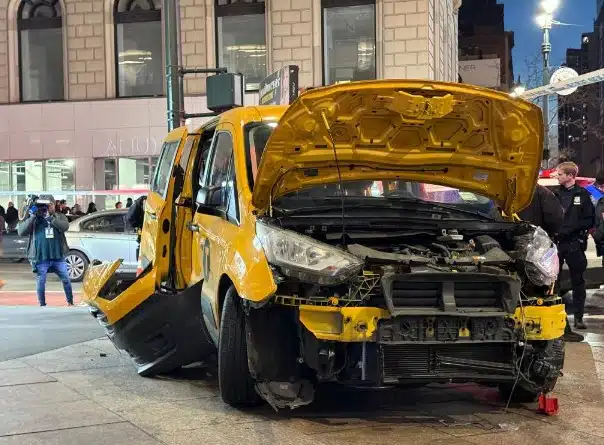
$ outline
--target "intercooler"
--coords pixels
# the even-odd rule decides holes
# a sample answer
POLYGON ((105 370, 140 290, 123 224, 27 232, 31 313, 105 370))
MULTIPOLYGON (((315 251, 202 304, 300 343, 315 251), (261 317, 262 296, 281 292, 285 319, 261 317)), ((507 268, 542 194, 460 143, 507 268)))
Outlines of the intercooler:
POLYGON ((383 383, 392 384, 424 378, 431 381, 464 380, 474 381, 495 379, 499 380, 514 378, 515 374, 514 360, 514 345, 510 343, 493 344, 484 344, 397 345, 385 344, 380 345, 381 371, 383 383))

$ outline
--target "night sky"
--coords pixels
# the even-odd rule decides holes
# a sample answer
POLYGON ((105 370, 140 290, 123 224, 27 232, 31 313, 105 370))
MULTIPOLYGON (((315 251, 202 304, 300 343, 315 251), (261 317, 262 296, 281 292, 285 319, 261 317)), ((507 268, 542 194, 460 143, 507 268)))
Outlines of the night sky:
MULTIPOLYGON (((516 79, 520 74, 522 83, 526 83, 530 79, 534 79, 536 75, 530 75, 534 70, 534 64, 541 51, 542 32, 537 25, 534 18, 538 13, 541 0, 498 0, 498 3, 505 4, 505 29, 515 33, 515 46, 513 50, 514 74, 516 79)), ((554 19, 562 22, 579 26, 554 25, 551 34, 552 51, 550 64, 555 67, 564 62, 566 49, 570 47, 580 48, 582 32, 593 32, 593 22, 596 16, 596 0, 560 0, 560 6, 554 14, 554 19)))

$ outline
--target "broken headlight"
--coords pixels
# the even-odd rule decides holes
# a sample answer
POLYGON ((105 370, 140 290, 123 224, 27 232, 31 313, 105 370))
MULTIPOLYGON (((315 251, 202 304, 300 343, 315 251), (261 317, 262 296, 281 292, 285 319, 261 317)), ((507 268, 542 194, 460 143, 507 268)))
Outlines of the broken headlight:
POLYGON ((326 285, 331 285, 340 283, 359 273, 364 263, 358 258, 342 250, 320 242, 294 232, 268 225, 259 221, 256 224, 256 233, 265 253, 269 263, 279 267, 284 275, 296 278, 302 281, 326 285))
POLYGON ((559 261, 557 248, 544 230, 539 227, 535 227, 535 231, 531 234, 526 247, 526 256, 525 261, 526 269, 526 273, 530 281, 536 285, 543 286, 551 286, 556 280, 559 273, 559 261))

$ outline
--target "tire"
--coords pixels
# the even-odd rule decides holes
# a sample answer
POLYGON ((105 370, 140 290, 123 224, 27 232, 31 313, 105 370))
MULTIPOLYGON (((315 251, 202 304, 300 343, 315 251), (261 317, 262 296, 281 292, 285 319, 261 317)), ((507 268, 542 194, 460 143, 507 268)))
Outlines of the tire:
MULTIPOLYGON (((519 381, 512 394, 513 383, 507 383, 499 386, 500 393, 504 401, 510 400, 517 403, 532 403, 536 402, 541 394, 546 394, 552 391, 556 385, 558 377, 534 380, 534 386, 530 388, 521 385, 522 380, 519 381)), ((550 357, 551 363, 562 368, 564 364, 565 356, 565 346, 563 338, 547 341, 542 353, 550 357)))
POLYGON ((80 282, 82 281, 87 270, 89 265, 89 261, 87 257, 82 253, 78 251, 73 250, 67 252, 65 260, 67 264, 68 274, 69 277, 72 282, 80 282))
POLYGON ((219 388, 222 400, 229 405, 237 408, 255 406, 261 403, 261 399, 255 390, 254 382, 250 374, 248 364, 245 325, 245 315, 241 306, 241 300, 232 284, 226 293, 223 307, 219 332, 218 357, 218 370, 219 388))

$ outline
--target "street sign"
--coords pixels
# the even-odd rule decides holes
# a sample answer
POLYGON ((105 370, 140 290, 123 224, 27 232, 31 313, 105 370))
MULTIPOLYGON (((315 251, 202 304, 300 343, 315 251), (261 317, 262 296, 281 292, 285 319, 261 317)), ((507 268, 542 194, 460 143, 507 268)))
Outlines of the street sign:
POLYGON ((271 74, 260 82, 259 92, 260 97, 259 102, 260 105, 272 105, 289 104, 293 102, 298 95, 298 77, 299 67, 295 65, 286 65, 279 70, 271 74))
POLYGON ((604 81, 604 68, 598 70, 580 75, 576 77, 553 84, 545 85, 534 89, 528 90, 518 96, 521 98, 527 100, 534 99, 546 95, 556 93, 559 91, 571 88, 579 87, 604 81))
MULTIPOLYGON (((561 67, 553 73, 550 79, 550 85, 556 84, 567 80, 574 79, 580 75, 573 69, 569 67, 561 67)), ((578 87, 574 87, 566 89, 558 91, 557 90, 557 94, 564 96, 569 95, 575 92, 578 87)))

